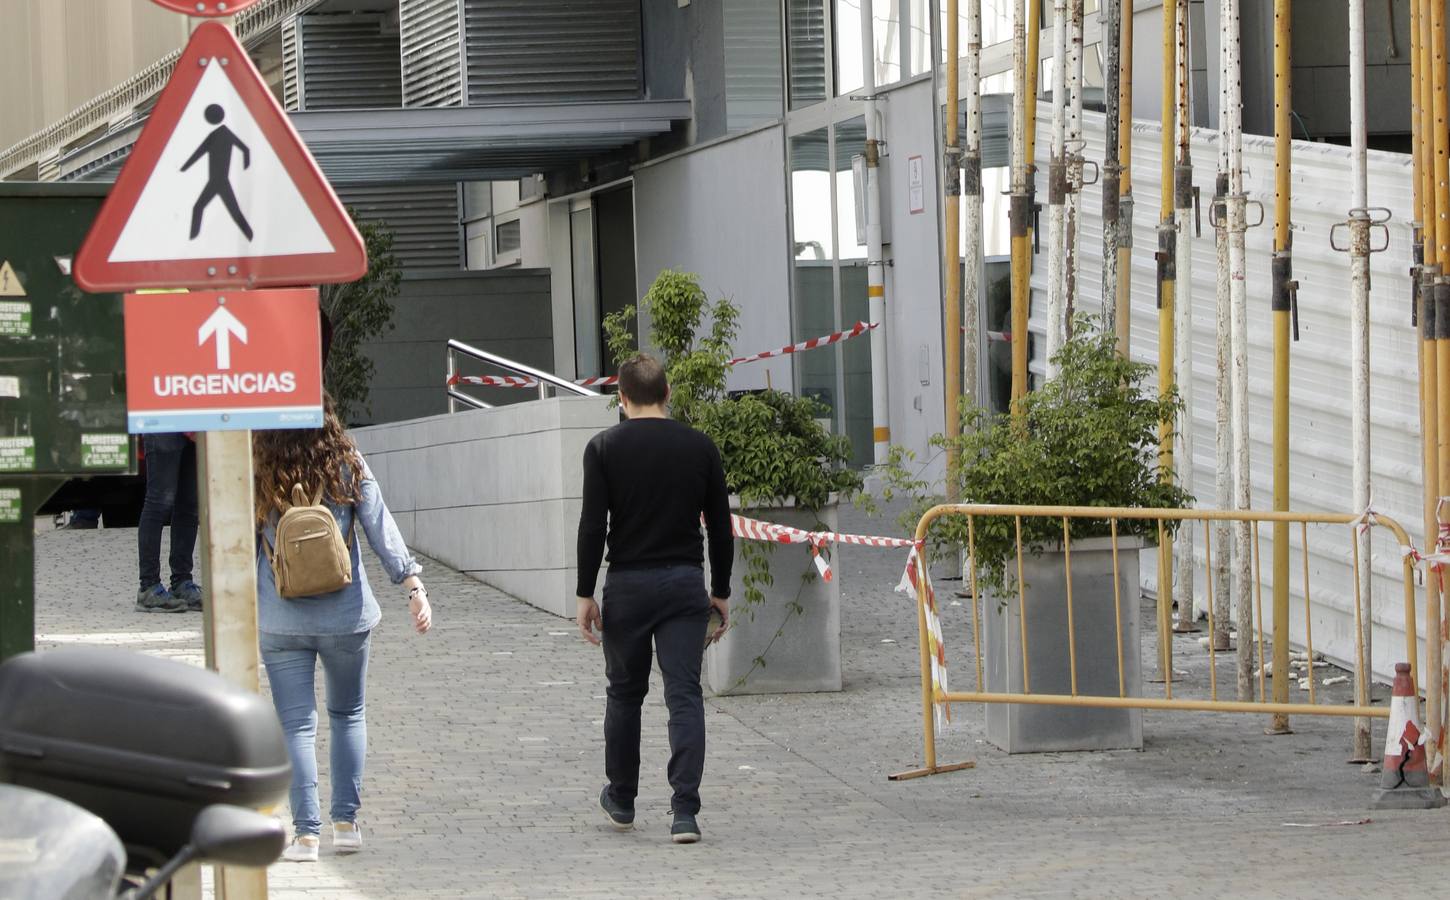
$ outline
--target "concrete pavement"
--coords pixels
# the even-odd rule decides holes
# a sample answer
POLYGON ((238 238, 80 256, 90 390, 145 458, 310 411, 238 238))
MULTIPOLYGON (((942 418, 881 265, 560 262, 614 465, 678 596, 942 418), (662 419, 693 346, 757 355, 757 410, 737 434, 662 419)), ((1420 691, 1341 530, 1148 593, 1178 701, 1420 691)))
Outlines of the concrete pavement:
MULTIPOLYGON (((610 831, 594 803, 602 780, 603 671, 599 651, 577 639, 572 623, 535 610, 437 564, 426 564, 437 627, 424 638, 411 633, 401 592, 383 591, 384 621, 375 636, 369 687, 370 748, 362 814, 366 851, 350 858, 332 855, 326 835, 320 864, 277 864, 270 875, 274 898, 481 897, 560 898, 665 897, 1317 897, 1333 894, 1372 897, 1431 892, 1446 880, 1450 811, 1387 813, 1367 810, 1378 778, 1349 765, 1350 720, 1296 718, 1292 737, 1266 737, 1261 717, 1147 713, 1145 751, 1007 757, 984 743, 981 711, 962 707, 940 745, 941 761, 975 758, 975 770, 899 783, 884 776, 919 765, 921 757, 915 619, 909 600, 891 592, 903 561, 901 552, 849 547, 835 562, 843 580, 843 662, 847 687, 839 694, 708 699, 709 750, 699 846, 673 846, 668 839, 665 713, 657 680, 646 705, 639 825, 633 834, 610 831)), ((37 538, 37 628, 41 646, 93 641, 200 661, 199 616, 133 613, 135 531, 45 532, 37 538)), ((945 613, 954 677, 963 685, 972 663, 965 607, 945 613)), ((1177 641, 1178 664, 1206 684, 1204 654, 1192 636, 1177 641)), ((847 511, 841 527, 854 532, 889 533, 889 525, 847 511)), ((324 714, 318 755, 327 785, 324 714)), ((1220 684, 1232 684, 1230 660, 1220 661, 1220 684)))

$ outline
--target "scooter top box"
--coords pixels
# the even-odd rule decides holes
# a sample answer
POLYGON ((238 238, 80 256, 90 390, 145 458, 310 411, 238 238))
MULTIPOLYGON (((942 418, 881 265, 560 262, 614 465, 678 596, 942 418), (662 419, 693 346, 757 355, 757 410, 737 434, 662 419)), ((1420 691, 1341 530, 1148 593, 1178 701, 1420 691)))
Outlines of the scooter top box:
POLYGON ((290 783, 290 765, 276 713, 265 699, 235 687, 215 673, 181 663, 129 652, 102 648, 72 648, 20 655, 0 666, 0 780, 61 796, 105 819, 129 848, 169 857, 187 842, 195 816, 207 805, 221 803, 260 809, 279 803, 290 783))

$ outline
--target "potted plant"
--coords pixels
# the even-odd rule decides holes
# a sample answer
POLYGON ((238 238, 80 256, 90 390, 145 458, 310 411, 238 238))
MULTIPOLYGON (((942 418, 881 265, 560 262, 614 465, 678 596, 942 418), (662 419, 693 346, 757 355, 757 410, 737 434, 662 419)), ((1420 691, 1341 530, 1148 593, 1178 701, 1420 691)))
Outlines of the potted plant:
MULTIPOLYGON (((1072 336, 1056 358, 1057 374, 1021 401, 1020 418, 967 409, 968 430, 960 436, 933 438, 934 445, 959 451, 948 473, 964 503, 1042 506, 1185 507, 1193 498, 1162 471, 1158 461, 1159 423, 1173 421, 1182 404, 1175 392, 1162 397, 1146 384, 1153 368, 1119 357, 1112 333, 1104 334, 1093 319, 1080 317, 1072 336)), ((1085 694, 1118 695, 1117 618, 1110 522, 1075 518, 1071 522, 1071 556, 1078 692, 1085 694)), ((1024 516, 1021 521, 1030 685, 1033 693, 1071 693, 1062 519, 1024 516)), ((977 517, 973 535, 986 691, 1022 692, 1023 685, 1016 521, 1013 517, 977 517)), ((1141 747, 1141 713, 1136 710, 1102 710, 987 704, 988 739, 1010 752, 1141 747)), ((1158 540, 1157 521, 1120 520, 1116 595, 1121 601, 1125 688, 1130 695, 1141 692, 1138 634, 1138 551, 1158 540)), ((923 510, 941 499, 906 470, 911 455, 898 449, 888 470, 888 492, 904 490, 915 500, 903 519, 913 525, 923 510)), ((968 547, 968 525, 964 516, 939 519, 930 536, 934 551, 968 547)))
MULTIPOLYGON (((741 514, 807 530, 835 530, 837 502, 857 496, 862 487, 861 475, 845 466, 851 455, 848 439, 829 433, 817 420, 829 414, 819 402, 772 389, 733 395, 725 390, 739 310, 726 299, 710 303, 694 275, 666 269, 655 281, 639 305, 650 327, 647 346, 660 354, 671 388, 671 416, 708 434, 720 451, 733 508, 741 514)), ((719 694, 840 690, 840 582, 818 579, 808 546, 736 541, 731 626, 723 639, 708 649, 704 675, 712 691, 719 694)), ((603 325, 611 355, 618 363, 636 351, 637 341, 630 329, 636 313, 632 306, 608 317, 603 325)))

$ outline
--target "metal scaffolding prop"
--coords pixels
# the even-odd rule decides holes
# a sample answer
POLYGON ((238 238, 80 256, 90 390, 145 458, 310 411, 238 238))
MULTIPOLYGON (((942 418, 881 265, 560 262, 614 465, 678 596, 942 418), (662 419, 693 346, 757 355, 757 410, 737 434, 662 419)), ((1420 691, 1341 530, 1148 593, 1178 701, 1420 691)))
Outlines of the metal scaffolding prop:
MULTIPOLYGON (((1292 277, 1291 188, 1292 0, 1274 0, 1274 130, 1275 152, 1275 227, 1271 293, 1272 327, 1274 355, 1273 378, 1273 510, 1282 511, 1289 509, 1289 390, 1291 319, 1297 317, 1297 284, 1292 277)), ((1288 523, 1276 522, 1273 529, 1272 584, 1273 672, 1287 673, 1289 665, 1288 635, 1290 626, 1289 540, 1288 523)), ((1274 678, 1274 702, 1288 703, 1289 678, 1274 678)), ((1269 731, 1274 734, 1290 733, 1288 714, 1275 713, 1269 731)))
MULTIPOLYGON (((1161 72, 1162 98, 1161 112, 1160 181, 1161 200, 1159 225, 1157 231, 1157 298, 1159 331, 1158 352, 1159 395, 1167 395, 1175 389, 1176 377, 1174 365, 1175 335, 1176 240, 1174 210, 1175 198, 1175 129, 1177 110, 1177 91, 1170 89, 1177 79, 1177 19, 1179 0, 1163 0, 1161 72)), ((1174 576, 1172 543, 1163 540, 1158 547, 1157 587, 1160 643, 1158 680, 1172 679, 1172 649, 1169 620, 1174 576)), ((1166 480, 1174 479, 1174 422, 1166 418, 1160 425, 1159 476, 1166 480)))
POLYGON ((980 403, 978 346, 981 317, 981 290, 984 267, 981 127, 982 0, 967 0, 966 73, 966 145, 962 157, 963 191, 965 195, 964 224, 965 258, 963 262, 965 311, 964 316, 963 395, 971 405, 980 403))
MULTIPOLYGON (((1229 245, 1226 210, 1229 176, 1229 140, 1228 136, 1229 78, 1238 76, 1230 67, 1230 43, 1238 39, 1238 32, 1230 30, 1229 0, 1220 0, 1219 82, 1220 86, 1218 164, 1210 219, 1215 231, 1216 269, 1215 296, 1215 506, 1226 510, 1232 506, 1232 435, 1230 421, 1232 398, 1230 368, 1232 355, 1229 245)), ((1229 573, 1231 563, 1230 522, 1214 522, 1209 550, 1215 563, 1208 574, 1214 599, 1213 617, 1216 622, 1209 639, 1214 650, 1230 650, 1231 596, 1229 573)))
MULTIPOLYGON (((1194 237, 1194 189, 1190 142, 1190 115, 1189 2, 1179 0, 1175 13, 1175 93, 1177 150, 1174 171, 1174 220, 1175 260, 1173 310, 1173 355, 1175 383, 1185 386, 1185 404, 1179 415, 1175 434, 1174 477, 1182 484, 1191 486, 1194 478, 1193 451, 1193 419, 1190 400, 1187 396, 1193 383, 1192 336, 1192 241, 1194 237)), ((1182 529, 1175 535, 1174 546, 1176 569, 1173 584, 1178 616, 1174 630, 1180 633, 1197 631, 1194 591, 1195 553, 1194 529, 1182 529)))
POLYGON ((1119 220, 1121 171, 1119 151, 1119 112, 1121 100, 1119 95, 1122 30, 1121 21, 1123 0, 1105 0, 1102 13, 1102 31, 1105 50, 1104 58, 1105 142, 1104 161, 1102 167, 1102 223, 1103 231, 1102 286, 1101 293, 1105 332, 1118 333, 1118 311, 1116 302, 1119 275, 1118 266, 1119 220))
MULTIPOLYGON (((1031 168, 1027 137, 1029 110, 1029 91, 1027 26, 1024 3, 1013 0, 1013 80, 1014 102, 1011 124, 1011 189, 1009 215, 1011 250, 1011 282, 1012 364, 1011 393, 1012 415, 1021 416, 1021 403, 1027 391, 1028 308, 1030 294, 1030 224, 1032 201, 1030 190, 1031 168)), ((949 11, 948 39, 955 31, 954 19, 949 11)), ((948 0, 950 10, 956 10, 956 0, 948 0)), ((949 221, 953 218, 949 209, 947 217, 949 221)))
POLYGON ((1067 276, 1065 269, 1067 262, 1067 202, 1068 182, 1066 152, 1067 82, 1067 0, 1054 0, 1053 9, 1052 138, 1048 188, 1049 203, 1048 304, 1046 323, 1046 371, 1049 380, 1057 374, 1056 359, 1066 340, 1067 276))
MULTIPOLYGON (((1085 142, 1083 135, 1084 42, 1084 0, 1069 0, 1068 87, 1068 110, 1066 148, 1068 202, 1065 256, 1066 297, 1065 320, 1066 335, 1070 338, 1077 301, 1080 270, 1079 244, 1082 200, 1081 191, 1084 185, 1085 165, 1089 164, 1084 158, 1085 142)), ((1090 164, 1097 170, 1096 163, 1090 164)))
MULTIPOLYGON (((960 254, 959 244, 961 177, 961 153, 958 141, 959 88, 958 83, 959 51, 958 0, 947 0, 947 54, 944 168, 944 194, 945 218, 943 259, 947 261, 944 305, 945 385, 945 434, 954 437, 960 433, 960 412, 961 382, 963 371, 961 358, 962 304, 960 254)), ((973 348, 971 352, 975 356, 976 334, 976 319, 972 317, 966 343, 973 348)), ((947 472, 954 472, 957 454, 952 443, 948 443, 947 472)), ((956 497, 955 478, 947 477, 946 490, 948 498, 956 497)), ((974 294, 968 303, 973 304, 977 302, 974 294)))
POLYGON ((1132 95, 1133 59, 1134 0, 1121 0, 1120 29, 1118 112, 1118 157, 1120 164, 1117 237, 1117 278, 1114 316, 1119 353, 1126 358, 1130 356, 1131 330, 1131 256, 1133 244, 1133 203, 1131 154, 1133 101, 1132 95))

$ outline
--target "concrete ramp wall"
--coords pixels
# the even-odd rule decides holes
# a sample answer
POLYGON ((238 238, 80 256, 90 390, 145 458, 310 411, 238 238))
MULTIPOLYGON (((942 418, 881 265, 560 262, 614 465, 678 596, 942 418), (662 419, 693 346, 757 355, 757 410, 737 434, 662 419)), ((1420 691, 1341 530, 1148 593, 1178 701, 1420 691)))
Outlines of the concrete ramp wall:
POLYGON ((606 397, 567 397, 410 420, 358 429, 352 433, 374 472, 410 547, 537 607, 562 616, 573 617, 576 573, 576 536, 582 493, 582 456, 585 445, 598 432, 620 421, 606 397))

